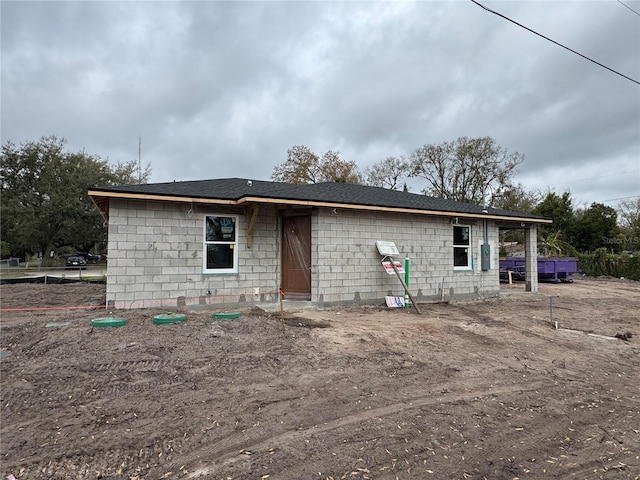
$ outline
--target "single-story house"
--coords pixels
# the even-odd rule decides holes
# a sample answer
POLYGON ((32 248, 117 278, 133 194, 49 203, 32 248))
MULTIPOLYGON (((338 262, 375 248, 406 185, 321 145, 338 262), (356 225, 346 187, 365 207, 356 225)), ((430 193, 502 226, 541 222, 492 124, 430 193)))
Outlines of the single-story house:
POLYGON ((404 263, 405 257, 410 259, 409 290, 417 302, 435 299, 491 296, 499 293, 498 233, 500 228, 523 228, 526 240, 526 290, 537 291, 537 225, 551 221, 537 216, 376 187, 332 182, 304 185, 236 178, 217 179, 95 188, 88 192, 108 223, 107 304, 119 308, 207 304, 278 302, 283 291, 285 300, 304 300, 318 306, 358 303, 378 304, 390 295, 404 296, 404 287, 395 273, 382 265, 386 252, 379 245, 398 249, 394 259, 404 263))

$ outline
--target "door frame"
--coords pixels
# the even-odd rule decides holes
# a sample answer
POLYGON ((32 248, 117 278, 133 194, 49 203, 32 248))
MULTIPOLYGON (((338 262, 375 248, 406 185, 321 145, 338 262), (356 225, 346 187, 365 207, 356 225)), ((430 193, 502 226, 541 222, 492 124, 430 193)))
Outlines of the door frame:
MULTIPOLYGON (((292 300, 311 300, 312 289, 312 215, 308 212, 292 213, 281 215, 281 266, 280 270, 281 284, 281 289, 285 295, 285 299, 292 300), (298 246, 297 251, 305 256, 299 260, 293 259, 289 243, 291 238, 284 229, 292 227, 300 226, 304 227, 303 238, 308 240, 308 244, 302 246, 302 250, 298 246), (298 223, 294 225, 288 222, 293 222, 304 218, 303 226, 298 223)), ((296 240, 301 237, 297 236, 296 240)))

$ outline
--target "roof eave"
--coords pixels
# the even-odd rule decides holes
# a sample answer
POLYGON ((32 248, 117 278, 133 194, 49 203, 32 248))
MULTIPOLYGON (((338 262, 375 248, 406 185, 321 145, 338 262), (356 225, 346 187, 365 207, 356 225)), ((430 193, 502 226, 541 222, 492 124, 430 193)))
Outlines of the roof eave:
POLYGON ((133 193, 110 191, 90 190, 88 193, 107 221, 108 219, 108 199, 113 198, 153 201, 169 201, 173 202, 236 206, 252 204, 268 204, 315 207, 338 208, 353 210, 416 214, 422 215, 499 220, 514 222, 539 223, 553 223, 550 219, 501 215, 488 213, 476 213, 410 208, 346 203, 255 196, 244 196, 237 199, 223 199, 153 194, 133 193))
POLYGON ((339 208, 354 210, 379 211, 394 213, 405 213, 436 216, 457 217, 480 219, 507 220, 510 221, 534 223, 552 223, 551 219, 546 219, 527 217, 518 217, 492 214, 488 213, 473 213, 449 211, 406 208, 356 204, 348 204, 336 202, 328 202, 297 200, 257 197, 243 197, 236 204, 255 203, 266 203, 316 207, 339 208))

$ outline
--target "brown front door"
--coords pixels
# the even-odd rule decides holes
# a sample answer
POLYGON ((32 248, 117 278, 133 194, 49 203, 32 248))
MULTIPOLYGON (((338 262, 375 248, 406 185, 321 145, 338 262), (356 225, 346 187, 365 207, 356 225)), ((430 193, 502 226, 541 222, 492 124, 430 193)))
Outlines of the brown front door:
POLYGON ((282 220, 282 286, 286 299, 311 300, 311 216, 284 216, 282 220))

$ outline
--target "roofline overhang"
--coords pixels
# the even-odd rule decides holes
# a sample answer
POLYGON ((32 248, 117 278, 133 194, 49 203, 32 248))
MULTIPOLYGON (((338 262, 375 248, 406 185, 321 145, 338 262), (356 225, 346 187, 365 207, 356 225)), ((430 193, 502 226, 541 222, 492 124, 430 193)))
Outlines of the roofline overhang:
POLYGON ((105 206, 105 200, 112 198, 153 201, 163 201, 183 203, 193 203, 215 205, 242 206, 257 204, 266 204, 317 207, 339 208, 352 210, 415 214, 420 215, 499 220, 513 222, 519 222, 548 224, 553 223, 551 219, 525 217, 509 216, 484 213, 480 214, 463 212, 432 210, 352 204, 333 202, 287 199, 267 197, 255 197, 247 196, 234 200, 230 200, 196 197, 116 192, 89 190, 88 194, 104 216, 108 221, 108 202, 105 206))

